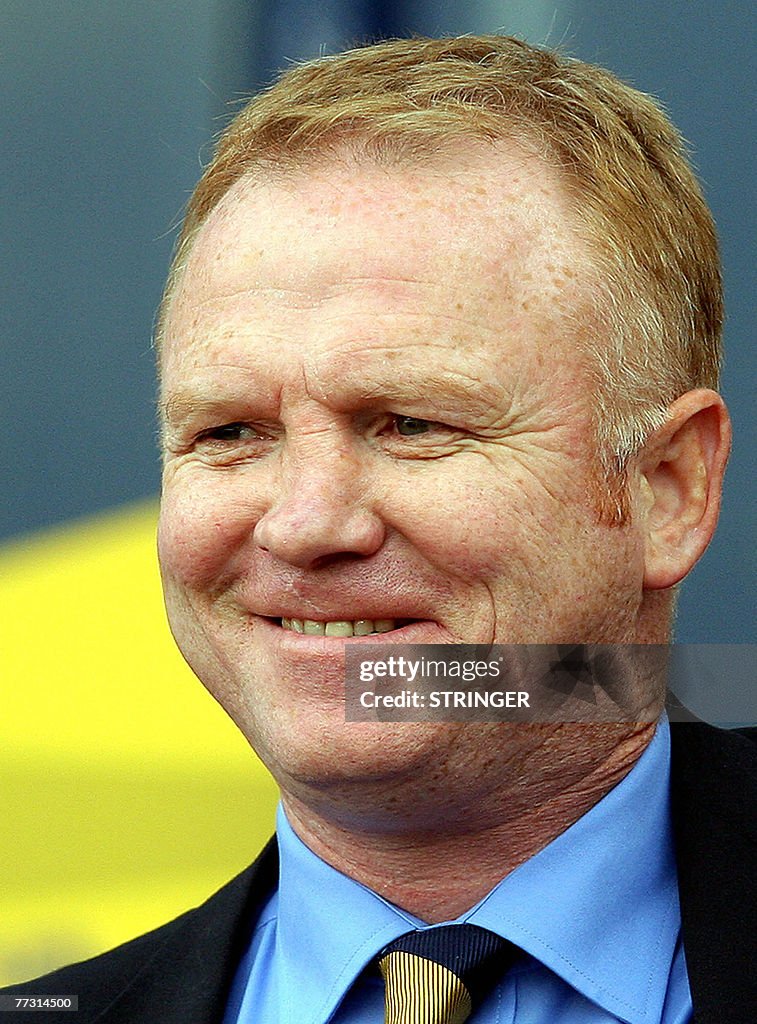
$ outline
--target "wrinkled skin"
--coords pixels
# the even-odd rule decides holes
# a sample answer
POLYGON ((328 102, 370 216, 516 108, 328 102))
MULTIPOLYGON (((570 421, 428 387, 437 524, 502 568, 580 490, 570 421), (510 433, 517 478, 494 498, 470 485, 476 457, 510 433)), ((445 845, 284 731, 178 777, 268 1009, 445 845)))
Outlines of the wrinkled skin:
POLYGON ((450 723, 401 724, 344 722, 342 645, 361 641, 299 636, 281 629, 273 617, 292 616, 320 620, 400 617, 414 622, 381 637, 381 642, 549 643, 662 641, 667 627, 644 597, 644 485, 630 495, 638 514, 615 528, 600 519, 592 432, 590 378, 581 338, 593 328, 588 313, 589 264, 559 179, 535 157, 513 152, 469 158, 465 173, 449 162, 410 171, 342 163, 275 181, 237 181, 202 227, 170 309, 162 356, 165 463, 159 550, 171 627, 188 662, 233 718, 280 782, 291 818, 316 849, 341 866, 335 835, 493 829, 592 777, 604 791, 626 772, 650 737, 649 728, 531 727, 450 723))

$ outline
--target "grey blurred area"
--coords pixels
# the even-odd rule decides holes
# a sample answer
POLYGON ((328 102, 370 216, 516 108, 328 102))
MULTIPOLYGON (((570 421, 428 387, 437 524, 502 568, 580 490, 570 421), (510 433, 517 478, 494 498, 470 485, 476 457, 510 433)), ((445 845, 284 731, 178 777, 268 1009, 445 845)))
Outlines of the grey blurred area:
POLYGON ((122 5, 102 0, 3 0, 0 10, 0 62, 3 201, 0 205, 3 256, 0 266, 0 419, 2 427, 0 540, 157 493, 159 476, 155 439, 152 324, 181 210, 210 152, 211 140, 245 95, 265 84, 287 63, 384 36, 492 31, 516 34, 606 65, 635 86, 659 96, 688 139, 721 231, 729 313, 724 391, 734 415, 736 438, 719 533, 682 592, 677 639, 702 643, 746 642, 753 638, 755 549, 753 500, 755 432, 752 404, 754 362, 751 326, 754 149, 751 142, 754 4, 600 0, 553 2, 324 0, 320 3, 229 0, 130 0, 122 5))

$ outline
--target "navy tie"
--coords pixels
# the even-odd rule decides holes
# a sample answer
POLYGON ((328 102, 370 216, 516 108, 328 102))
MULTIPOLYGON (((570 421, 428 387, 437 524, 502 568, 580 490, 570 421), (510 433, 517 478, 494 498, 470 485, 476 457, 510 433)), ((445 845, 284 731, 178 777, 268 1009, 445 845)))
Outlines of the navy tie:
POLYGON ((385 1024, 463 1024, 521 953, 520 949, 492 932, 474 925, 463 924, 441 926, 406 934, 391 943, 379 954, 378 965, 385 982, 385 1024))

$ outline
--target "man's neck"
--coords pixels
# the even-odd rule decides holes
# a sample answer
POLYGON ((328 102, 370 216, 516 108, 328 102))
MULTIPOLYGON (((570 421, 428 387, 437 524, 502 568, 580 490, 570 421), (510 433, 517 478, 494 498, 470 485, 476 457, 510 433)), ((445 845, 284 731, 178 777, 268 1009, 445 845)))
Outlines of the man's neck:
POLYGON ((316 813, 308 803, 284 792, 282 799, 291 826, 306 845, 329 864, 420 919, 432 923, 455 919, 482 899, 502 879, 541 850, 589 810, 629 773, 653 736, 655 724, 647 724, 630 734, 597 763, 587 765, 585 773, 565 772, 569 782, 563 786, 552 783, 519 784, 517 791, 488 793, 484 802, 472 796, 466 817, 444 817, 445 807, 440 807, 439 827, 416 830, 412 805, 403 826, 385 828, 346 826, 338 813, 328 815, 321 801, 316 813))

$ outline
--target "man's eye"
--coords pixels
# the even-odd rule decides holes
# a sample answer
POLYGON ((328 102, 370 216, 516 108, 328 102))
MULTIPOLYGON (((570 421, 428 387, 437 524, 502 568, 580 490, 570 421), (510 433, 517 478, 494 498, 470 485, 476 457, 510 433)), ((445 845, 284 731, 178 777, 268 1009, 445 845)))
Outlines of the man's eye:
POLYGON ((209 429, 204 431, 199 435, 198 440, 203 441, 233 442, 241 439, 243 431, 248 429, 244 423, 233 422, 209 429))
POLYGON ((432 428, 432 423, 427 420, 409 416, 395 415, 394 420, 397 433, 403 436, 412 436, 426 433, 432 428))

